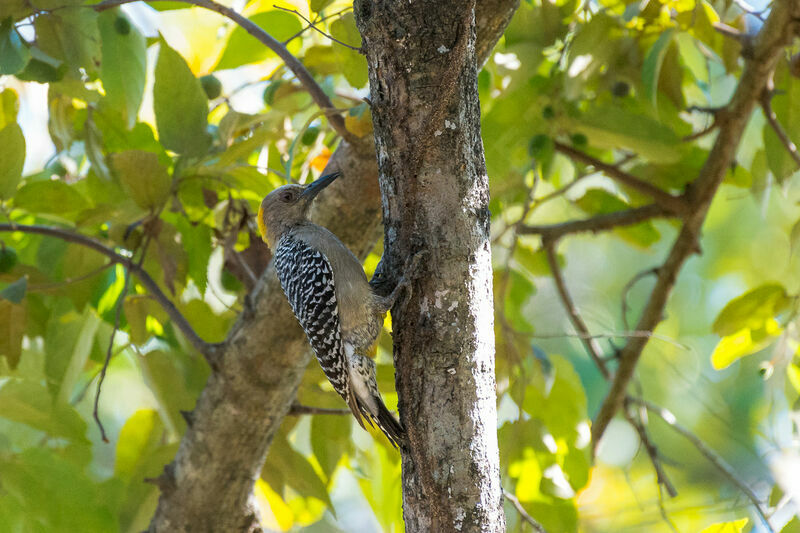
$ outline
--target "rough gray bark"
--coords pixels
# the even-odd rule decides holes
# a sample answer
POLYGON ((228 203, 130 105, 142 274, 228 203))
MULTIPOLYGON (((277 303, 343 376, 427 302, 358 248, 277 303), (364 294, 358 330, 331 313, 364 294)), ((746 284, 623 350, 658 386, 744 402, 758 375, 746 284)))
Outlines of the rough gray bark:
POLYGON ((474 2, 432 0, 426 1, 360 0, 353 6, 368 61, 374 130, 383 204, 385 232, 384 267, 396 275, 402 272, 407 258, 421 251, 426 257, 414 280, 412 299, 393 309, 395 365, 401 419, 409 434, 409 449, 403 456, 404 517, 407 531, 468 531, 497 532, 505 530, 497 444, 491 256, 489 238, 488 182, 480 133, 480 110, 477 85, 476 40, 474 2))
MULTIPOLYGON (((249 502, 254 480, 258 477, 269 446, 292 402, 311 355, 304 336, 292 315, 271 265, 261 276, 258 284, 249 296, 245 311, 220 350, 221 367, 213 373, 190 418, 192 422, 183 439, 175 459, 159 480, 162 494, 149 531, 220 532, 258 530, 258 521, 249 502)), ((374 147, 368 142, 357 148, 344 143, 335 151, 330 167, 340 169, 344 175, 317 200, 313 219, 333 231, 362 259, 374 245, 380 233, 381 210, 374 147)), ((518 0, 487 0, 478 7, 480 63, 485 60, 518 5, 518 0)))

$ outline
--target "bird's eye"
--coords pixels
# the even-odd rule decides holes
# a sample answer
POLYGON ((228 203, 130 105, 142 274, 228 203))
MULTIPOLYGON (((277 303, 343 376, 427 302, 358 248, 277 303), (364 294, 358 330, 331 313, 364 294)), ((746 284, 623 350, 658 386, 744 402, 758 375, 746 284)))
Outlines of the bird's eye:
POLYGON ((294 199, 294 193, 291 191, 286 191, 282 193, 280 197, 283 202, 292 202, 294 199))

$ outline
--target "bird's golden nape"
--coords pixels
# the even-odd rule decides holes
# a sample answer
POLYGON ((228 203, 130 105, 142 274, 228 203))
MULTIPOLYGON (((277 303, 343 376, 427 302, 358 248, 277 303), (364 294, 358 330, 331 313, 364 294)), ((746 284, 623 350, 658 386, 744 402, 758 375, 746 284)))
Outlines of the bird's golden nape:
POLYGON ((267 238, 267 234, 266 225, 264 219, 264 214, 263 203, 259 207, 257 215, 257 225, 262 239, 269 247, 269 243, 267 238))

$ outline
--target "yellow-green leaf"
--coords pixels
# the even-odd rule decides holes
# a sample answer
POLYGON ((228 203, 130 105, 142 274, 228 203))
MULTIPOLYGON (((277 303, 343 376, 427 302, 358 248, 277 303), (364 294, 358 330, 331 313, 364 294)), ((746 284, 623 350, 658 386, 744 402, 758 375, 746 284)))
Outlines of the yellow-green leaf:
POLYGON ((154 209, 162 205, 169 195, 171 183, 167 170, 159 161, 157 154, 138 150, 131 150, 112 155, 112 165, 124 187, 138 205, 144 209, 154 209))
POLYGON ((723 369, 742 357, 755 353, 769 346, 783 331, 777 321, 771 319, 765 323, 764 327, 754 330, 745 328, 733 334, 723 337, 714 349, 711 358, 713 368, 717 370, 723 369))
MULTIPOLYGON (((25 153, 26 149, 24 136, 20 127, 15 121, 3 127, 0 131, 0 146, 2 146, 2 150, 0 150, 0 199, 8 198, 12 195, 18 184, 21 178, 25 157, 25 153)), ((5 97, 2 102, 5 103, 5 97)))
POLYGON ((748 522, 748 518, 744 518, 735 521, 715 523, 703 529, 700 533, 741 533, 748 522))
POLYGON ((717 317, 712 327, 713 331, 720 336, 729 336, 744 329, 757 330, 763 328, 767 322, 789 307, 791 300, 787 294, 785 289, 781 284, 772 282, 762 285, 728 302, 717 317))

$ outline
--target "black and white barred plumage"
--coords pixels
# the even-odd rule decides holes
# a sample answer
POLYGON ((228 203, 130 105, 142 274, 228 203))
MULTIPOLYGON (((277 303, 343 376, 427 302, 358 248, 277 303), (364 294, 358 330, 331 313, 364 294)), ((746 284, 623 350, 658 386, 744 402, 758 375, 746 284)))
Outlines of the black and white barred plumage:
MULTIPOLYGON (((296 317, 306 334, 322 369, 338 394, 347 402, 360 425, 364 427, 362 418, 378 426, 394 446, 401 446, 404 440, 404 429, 385 406, 377 388, 374 361, 356 351, 365 343, 361 335, 351 333, 352 338, 345 339, 342 330, 331 263, 323 253, 287 232, 279 240, 276 247, 274 260, 279 280, 296 317)), ((368 336, 366 344, 372 344, 377 333, 368 336)))
POLYGON ((324 372, 336 391, 347 401, 350 393, 346 376, 348 366, 342 344, 341 331, 332 270, 330 263, 322 253, 312 248, 302 241, 286 234, 280 238, 275 251, 275 266, 280 282, 295 315, 306 334, 324 372))

